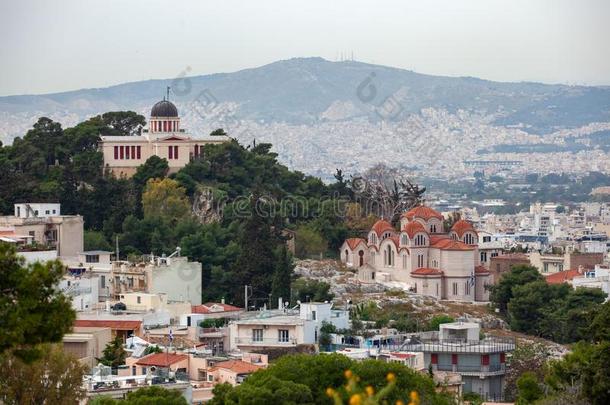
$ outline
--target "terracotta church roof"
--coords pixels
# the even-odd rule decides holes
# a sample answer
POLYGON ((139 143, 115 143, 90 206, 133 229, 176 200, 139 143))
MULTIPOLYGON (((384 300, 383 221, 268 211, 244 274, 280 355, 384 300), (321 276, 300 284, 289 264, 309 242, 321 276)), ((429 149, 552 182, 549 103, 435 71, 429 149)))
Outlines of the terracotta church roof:
POLYGON ((451 231, 454 231, 458 236, 460 239, 464 234, 465 232, 470 231, 477 233, 471 223, 465 220, 462 219, 458 221, 452 226, 451 231))
POLYGON ((385 232, 388 231, 395 231, 391 224, 385 220, 381 219, 383 220, 379 220, 373 225, 372 230, 379 236, 385 232))
POLYGON ((407 223, 403 228, 403 232, 406 232, 409 237, 410 238, 411 238, 418 232, 423 232, 427 233, 425 228, 424 227, 421 223, 416 221, 414 221, 407 223))
POLYGON ((426 220, 433 218, 437 218, 442 221, 443 217, 441 213, 429 207, 425 206, 418 206, 401 215, 409 220, 416 218, 420 218, 426 220))

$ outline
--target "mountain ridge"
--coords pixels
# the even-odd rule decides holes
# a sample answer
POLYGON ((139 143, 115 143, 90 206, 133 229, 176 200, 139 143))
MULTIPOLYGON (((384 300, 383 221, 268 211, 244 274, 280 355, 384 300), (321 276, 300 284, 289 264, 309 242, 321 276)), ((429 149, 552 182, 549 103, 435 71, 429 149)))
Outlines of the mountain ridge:
MULTIPOLYGON (((62 122, 61 116, 68 116, 67 121, 80 120, 97 113, 114 110, 132 110, 147 114, 148 108, 162 97, 166 86, 173 87, 172 99, 181 108, 195 108, 203 91, 207 91, 206 107, 229 102, 235 119, 262 122, 284 122, 297 125, 306 125, 330 119, 325 112, 332 106, 342 104, 351 112, 344 118, 339 114, 332 115, 343 119, 361 118, 374 121, 389 119, 378 112, 384 102, 393 101, 400 110, 390 118, 394 120, 405 120, 427 108, 445 109, 450 112, 464 110, 488 115, 497 126, 521 126, 525 132, 545 134, 564 128, 574 128, 588 123, 610 121, 610 86, 590 86, 536 83, 532 82, 499 82, 468 76, 455 77, 430 75, 399 68, 353 61, 332 62, 319 57, 284 59, 257 67, 230 72, 170 79, 153 79, 131 82, 100 88, 82 89, 38 95, 16 95, 0 97, 0 118, 8 123, 7 128, 0 136, 6 140, 23 134, 24 125, 20 125, 20 121, 35 121, 36 116, 47 115, 62 122), (370 93, 361 94, 362 89, 370 91, 372 84, 376 96, 369 100, 370 93), (180 88, 181 82, 190 86, 190 92, 180 88)), ((188 119, 201 119, 195 113, 188 119)))

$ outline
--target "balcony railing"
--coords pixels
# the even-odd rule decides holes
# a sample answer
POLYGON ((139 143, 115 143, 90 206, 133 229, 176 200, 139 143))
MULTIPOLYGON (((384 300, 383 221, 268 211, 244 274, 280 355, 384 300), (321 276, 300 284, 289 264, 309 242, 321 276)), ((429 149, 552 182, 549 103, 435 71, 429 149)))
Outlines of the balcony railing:
POLYGON ((251 337, 237 337, 235 341, 239 345, 247 345, 270 346, 294 346, 298 343, 295 338, 290 338, 286 340, 282 339, 272 338, 254 339, 251 337))
POLYGON ((459 364, 455 365, 449 364, 437 364, 437 370, 444 371, 450 371, 466 373, 475 373, 479 374, 494 373, 505 371, 505 367, 503 364, 483 365, 465 365, 459 364))
POLYGON ((422 337, 414 336, 405 341, 401 346, 401 350, 421 352, 435 352, 458 353, 494 353, 511 351, 515 349, 515 339, 508 337, 490 337, 480 340, 450 339, 440 339, 434 336, 428 337, 422 337))

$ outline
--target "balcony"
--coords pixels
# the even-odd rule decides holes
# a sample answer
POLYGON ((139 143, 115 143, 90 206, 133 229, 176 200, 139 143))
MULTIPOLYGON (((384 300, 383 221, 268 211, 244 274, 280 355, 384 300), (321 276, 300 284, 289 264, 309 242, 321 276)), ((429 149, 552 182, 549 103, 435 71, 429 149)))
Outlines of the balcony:
POLYGON ((409 339, 401 346, 401 350, 409 351, 422 352, 451 353, 496 353, 514 351, 516 343, 514 338, 506 337, 490 337, 480 340, 450 339, 439 339, 438 335, 429 335, 423 336, 414 336, 409 339))
POLYGON ((506 370, 504 364, 480 365, 463 365, 459 364, 455 365, 449 364, 438 364, 436 367, 437 370, 442 371, 446 371, 455 372, 459 373, 463 375, 478 376, 483 376, 500 375, 504 374, 506 370))
POLYGON ((266 346, 289 347, 296 346, 297 342, 295 338, 290 338, 286 340, 280 340, 276 338, 272 338, 254 339, 251 337, 236 337, 235 341, 237 345, 246 346, 260 346, 262 347, 266 346))

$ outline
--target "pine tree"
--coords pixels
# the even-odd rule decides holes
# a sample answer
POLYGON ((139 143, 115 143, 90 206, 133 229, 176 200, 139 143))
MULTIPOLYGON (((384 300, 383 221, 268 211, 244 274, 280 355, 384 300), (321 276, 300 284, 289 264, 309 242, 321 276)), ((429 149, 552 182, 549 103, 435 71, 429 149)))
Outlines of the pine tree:
POLYGON ((291 280, 294 268, 292 261, 292 258, 285 244, 283 244, 277 248, 275 254, 275 268, 273 276, 271 291, 272 297, 271 305, 275 306, 280 296, 286 303, 290 298, 290 292, 291 280))
POLYGON ((244 285, 252 285, 253 299, 266 299, 271 291, 271 287, 274 270, 274 250, 279 240, 271 224, 269 213, 261 212, 267 209, 256 192, 251 198, 249 210, 243 223, 241 232, 238 241, 240 252, 234 265, 233 276, 236 282, 233 287, 234 296, 244 303, 244 285))
POLYGON ((127 354, 123 347, 121 337, 117 336, 107 344, 103 351, 103 357, 96 359, 101 363, 112 368, 116 368, 119 366, 124 364, 127 354))

